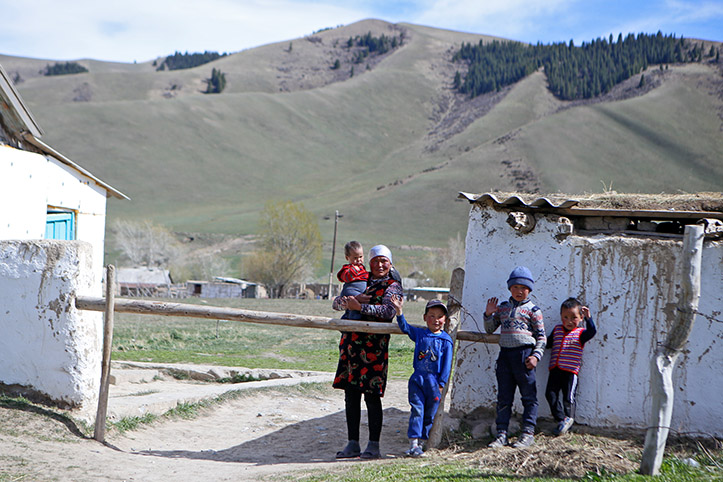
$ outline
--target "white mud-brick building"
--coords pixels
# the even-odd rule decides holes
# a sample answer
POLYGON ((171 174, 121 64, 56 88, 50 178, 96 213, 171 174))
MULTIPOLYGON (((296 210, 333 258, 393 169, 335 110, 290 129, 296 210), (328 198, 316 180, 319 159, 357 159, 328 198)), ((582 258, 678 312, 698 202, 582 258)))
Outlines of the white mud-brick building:
MULTIPOLYGON (((459 194, 471 203, 466 244, 465 277, 461 329, 484 332, 484 315, 487 299, 494 296, 504 300, 510 296, 506 283, 510 271, 518 265, 528 266, 536 280, 531 298, 542 310, 547 335, 560 320, 560 303, 572 295, 589 306, 597 326, 597 335, 585 346, 577 396, 576 422, 592 426, 646 428, 651 411, 650 364, 657 346, 664 341, 675 316, 682 266, 683 229, 686 224, 702 223, 707 227, 703 245, 700 301, 692 332, 674 371, 675 396, 671 429, 682 434, 723 436, 720 392, 717 388, 723 356, 723 193, 676 196, 630 195, 602 195, 577 201, 563 198, 553 202, 543 198, 524 200, 516 196, 459 194)), ((455 374, 451 410, 455 416, 471 416, 480 411, 494 412, 496 401, 495 363, 499 347, 493 344, 461 342, 455 374)), ((540 417, 551 417, 544 394, 550 356, 548 351, 536 369, 540 417)), ((514 411, 523 412, 517 393, 514 411)))
POLYGON ((74 301, 76 295, 100 296, 102 292, 103 254, 106 202, 109 197, 128 198, 40 140, 41 131, 4 70, 0 65, 0 202, 4 206, 0 226, 0 290, 5 301, 0 316, 0 387, 39 397, 60 405, 83 408, 91 405, 98 393, 102 331, 100 314, 75 310, 74 301))

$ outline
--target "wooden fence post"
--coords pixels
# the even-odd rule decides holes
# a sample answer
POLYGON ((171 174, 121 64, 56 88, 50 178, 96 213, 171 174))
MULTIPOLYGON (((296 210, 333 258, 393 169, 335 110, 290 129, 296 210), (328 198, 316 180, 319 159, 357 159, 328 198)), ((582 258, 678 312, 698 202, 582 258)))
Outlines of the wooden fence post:
POLYGON ((704 228, 698 225, 686 225, 683 248, 683 268, 679 298, 675 313, 665 343, 657 348, 655 355, 651 362, 651 383, 652 405, 649 425, 646 435, 640 470, 643 475, 658 475, 662 461, 672 416, 674 397, 672 374, 676 361, 692 330, 700 295, 700 278, 704 228))
MULTIPOLYGON (((452 338, 454 351, 451 363, 454 369, 457 349, 457 334, 459 326, 459 315, 463 290, 465 273, 464 269, 457 268, 453 271, 450 283, 450 289, 447 306, 448 314, 448 322, 445 328, 452 338)), ((440 399, 439 407, 435 415, 432 427, 430 431, 428 443, 428 448, 437 448, 441 441, 444 422, 444 406, 447 394, 452 384, 452 376, 443 389, 440 399)))
POLYGON ((108 400, 110 368, 112 341, 114 318, 116 273, 114 265, 108 265, 106 271, 106 299, 104 317, 104 330, 102 360, 102 367, 99 398, 96 418, 94 430, 94 439, 100 442, 105 442, 105 430, 108 400))

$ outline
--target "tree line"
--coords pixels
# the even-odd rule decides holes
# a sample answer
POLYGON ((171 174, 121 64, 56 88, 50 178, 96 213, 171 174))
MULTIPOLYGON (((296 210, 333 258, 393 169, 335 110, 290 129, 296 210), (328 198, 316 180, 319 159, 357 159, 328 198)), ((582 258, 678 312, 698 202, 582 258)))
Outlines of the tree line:
POLYGON ((88 69, 76 62, 65 62, 61 63, 59 62, 52 65, 48 64, 46 66, 42 73, 46 76, 64 75, 82 73, 88 72, 88 69))
POLYGON ((177 70, 193 68, 213 61, 228 55, 227 53, 220 54, 217 52, 206 51, 202 53, 182 53, 177 51, 172 55, 167 56, 158 66, 155 60, 153 64, 156 68, 157 71, 166 70, 177 70))
POLYGON ((358 64, 362 62, 369 56, 378 55, 382 55, 403 45, 404 39, 404 33, 402 32, 397 36, 389 36, 382 34, 378 37, 373 36, 370 30, 367 34, 361 36, 349 37, 346 46, 349 50, 354 47, 361 48, 354 54, 353 63, 358 64))
POLYGON ((659 32, 655 34, 629 34, 624 39, 621 33, 614 43, 612 33, 608 39, 599 38, 576 48, 573 42, 529 45, 510 41, 495 41, 485 44, 480 40, 479 44, 463 43, 453 58, 453 62, 464 62, 469 66, 464 76, 457 71, 452 85, 455 89, 472 97, 498 90, 516 82, 543 66, 551 92, 560 99, 567 100, 592 98, 608 92, 617 84, 647 69, 649 65, 694 62, 701 62, 705 58, 719 60, 719 51, 713 47, 706 54, 702 45, 659 32))

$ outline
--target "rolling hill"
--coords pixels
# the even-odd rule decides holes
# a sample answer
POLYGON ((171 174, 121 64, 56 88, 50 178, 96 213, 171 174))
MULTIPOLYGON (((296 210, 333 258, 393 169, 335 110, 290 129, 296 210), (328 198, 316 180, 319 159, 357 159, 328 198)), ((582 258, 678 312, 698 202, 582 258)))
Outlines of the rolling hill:
POLYGON ((548 91, 542 70, 498 92, 468 100, 451 89, 454 74, 461 66, 450 61, 461 42, 491 41, 493 37, 368 20, 304 37, 238 52, 193 69, 157 72, 152 63, 126 64, 79 60, 90 72, 73 75, 44 77, 38 71, 52 61, 0 55, 0 62, 11 75, 19 76, 18 88, 43 129, 45 141, 133 199, 108 202, 109 219, 148 219, 184 233, 220 233, 237 236, 255 233, 259 212, 268 200, 289 199, 300 203, 319 216, 322 234, 330 242, 333 226, 321 219, 337 210, 345 215, 339 224, 339 242, 354 238, 370 244, 441 246, 458 233, 465 234, 468 206, 455 200, 458 191, 598 192, 611 188, 621 192, 719 191, 723 185, 723 78, 720 65, 701 63, 648 68, 645 88, 639 89, 637 75, 601 98, 585 101, 559 101, 548 91), (344 47, 348 38, 367 33, 404 36, 404 44, 390 53, 353 65, 352 52, 344 47), (201 94, 213 67, 226 73, 227 87, 221 94, 201 94), (337 58, 342 67, 331 69, 337 58))

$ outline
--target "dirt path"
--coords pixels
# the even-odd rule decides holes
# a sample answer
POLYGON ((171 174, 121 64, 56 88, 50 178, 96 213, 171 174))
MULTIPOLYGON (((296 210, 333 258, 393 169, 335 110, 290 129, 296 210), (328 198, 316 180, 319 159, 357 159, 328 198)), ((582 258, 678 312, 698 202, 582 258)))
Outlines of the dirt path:
MULTIPOLYGON (((204 411, 202 415, 190 420, 180 419, 160 422, 124 435, 109 432, 106 446, 74 433, 74 426, 39 409, 0 408, 0 480, 69 480, 80 481, 257 480, 265 475, 297 471, 335 470, 344 464, 381 462, 335 461, 334 454, 343 447, 346 437, 342 392, 316 384, 315 388, 285 387, 253 391, 204 411)), ((388 459, 401 456, 406 448, 406 429, 408 414, 405 380, 391 381, 384 402, 384 428, 382 436, 382 449, 388 459)), ((366 420, 363 413, 362 426, 362 446, 366 441, 366 420)))

